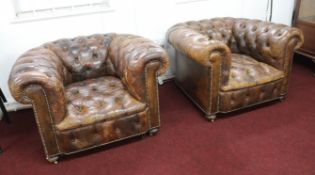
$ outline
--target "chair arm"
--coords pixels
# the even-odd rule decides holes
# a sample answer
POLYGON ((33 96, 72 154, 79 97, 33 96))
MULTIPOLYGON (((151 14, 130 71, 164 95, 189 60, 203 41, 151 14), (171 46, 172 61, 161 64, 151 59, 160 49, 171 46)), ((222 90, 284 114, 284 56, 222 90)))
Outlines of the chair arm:
POLYGON ((11 93, 15 100, 21 103, 28 104, 26 103, 41 104, 47 104, 47 113, 38 115, 45 116, 50 115, 55 123, 59 123, 63 118, 65 114, 65 102, 63 80, 63 67, 62 63, 56 55, 51 51, 47 49, 39 47, 31 50, 22 55, 16 62, 12 68, 8 82, 11 93), (35 88, 38 93, 34 92, 35 88))
POLYGON ((157 75, 161 75, 166 72, 169 62, 168 57, 165 51, 158 45, 147 39, 143 38, 139 36, 129 35, 116 35, 113 39, 110 45, 109 50, 109 56, 115 68, 116 73, 122 80, 127 87, 129 92, 137 99, 141 101, 145 101, 146 99, 145 85, 146 79, 146 71, 148 63, 155 62, 159 62, 159 69, 156 69, 157 75))
POLYGON ((272 66, 280 70, 287 71, 288 67, 288 63, 292 57, 293 50, 301 47, 304 41, 304 38, 302 33, 299 29, 281 24, 276 24, 268 22, 257 20, 244 19, 240 19, 234 24, 233 31, 233 35, 237 43, 239 51, 242 53, 251 55, 251 56, 272 66))
POLYGON ((224 84, 228 81, 229 74, 231 63, 231 52, 228 46, 224 43, 220 41, 215 40, 211 40, 206 36, 197 31, 188 28, 180 27, 178 28, 172 28, 169 30, 167 35, 168 41, 175 49, 181 52, 198 63, 204 66, 209 67, 213 69, 219 69, 221 73, 221 83, 224 84))

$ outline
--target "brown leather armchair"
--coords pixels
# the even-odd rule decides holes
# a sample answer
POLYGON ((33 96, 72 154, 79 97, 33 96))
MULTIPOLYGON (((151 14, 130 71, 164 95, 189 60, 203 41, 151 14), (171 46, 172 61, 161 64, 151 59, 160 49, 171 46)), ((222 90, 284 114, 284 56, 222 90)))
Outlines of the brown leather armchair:
POLYGON ((138 36, 128 35, 111 34, 95 35, 70 39, 63 39, 47 43, 39 47, 29 50, 18 59, 12 69, 9 80, 9 87, 14 98, 19 102, 32 104, 38 128, 48 161, 56 163, 59 156, 74 153, 124 139, 139 135, 143 135, 148 132, 152 135, 157 132, 160 125, 158 96, 157 75, 164 73, 168 66, 168 58, 164 50, 159 46, 148 40, 138 36))
POLYGON ((167 35, 167 43, 166 47, 170 55, 174 56, 176 60, 176 83, 181 90, 204 112, 209 120, 213 121, 218 113, 225 113, 277 99, 281 99, 287 94, 288 80, 292 63, 293 51, 301 46, 303 42, 303 35, 299 29, 286 26, 286 25, 270 23, 257 20, 229 18, 216 18, 208 20, 194 21, 177 24, 169 29, 167 35))

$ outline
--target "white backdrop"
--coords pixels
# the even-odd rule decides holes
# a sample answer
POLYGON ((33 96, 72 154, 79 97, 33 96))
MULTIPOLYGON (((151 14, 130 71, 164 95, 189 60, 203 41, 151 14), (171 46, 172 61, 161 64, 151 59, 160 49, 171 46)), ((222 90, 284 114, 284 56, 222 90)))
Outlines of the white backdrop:
MULTIPOLYGON (((14 23, 14 6, 11 0, 1 0, 0 6, 0 85, 8 99, 9 102, 14 102, 13 98, 11 97, 7 86, 7 82, 10 70, 17 57, 27 50, 37 46, 45 42, 65 37, 74 37, 80 35, 88 35, 96 33, 105 33, 109 32, 138 34, 151 39, 162 44, 166 30, 175 23, 190 20, 196 20, 215 17, 221 17, 225 16, 265 19, 267 0, 259 0, 255 1, 251 0, 192 0, 186 3, 180 3, 188 0, 110 0, 113 11, 101 13, 44 20, 26 22, 14 23)), ((294 4, 294 0, 274 0, 273 21, 286 24, 291 24, 292 11, 294 4)))

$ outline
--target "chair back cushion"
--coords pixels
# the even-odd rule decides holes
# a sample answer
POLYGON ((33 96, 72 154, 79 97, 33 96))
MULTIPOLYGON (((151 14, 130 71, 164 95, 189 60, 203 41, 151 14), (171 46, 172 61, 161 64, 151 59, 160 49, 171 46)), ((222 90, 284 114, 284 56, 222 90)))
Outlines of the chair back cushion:
POLYGON ((51 50, 62 60, 63 64, 68 72, 67 77, 66 83, 71 83, 84 80, 91 78, 95 78, 106 75, 114 75, 115 73, 114 67, 109 58, 108 57, 108 49, 112 39, 113 34, 103 35, 99 34, 85 37, 78 37, 71 39, 62 39, 52 42, 44 44, 44 48, 45 47, 51 50))
POLYGON ((280 70, 284 70, 284 59, 281 58, 286 57, 286 49, 289 40, 292 33, 292 28, 288 26, 281 24, 276 24, 257 20, 243 19, 239 19, 235 21, 233 28, 233 35, 236 41, 237 45, 237 50, 234 50, 234 52, 249 55, 257 60, 268 64, 280 70))
MULTIPOLYGON (((295 28, 282 24, 278 24, 256 20, 240 18, 222 17, 224 18, 216 18, 208 19, 197 21, 190 21, 183 23, 178 24, 173 27, 182 27, 192 29, 201 33, 209 37, 209 40, 215 40, 220 41, 228 45, 232 52, 232 53, 236 53, 248 55, 254 58, 259 61, 270 65, 280 70, 285 70, 285 58, 287 53, 286 48, 290 39, 295 36, 301 40, 303 40, 299 30, 295 28)), ((301 43, 297 45, 301 45, 302 41, 301 43)))

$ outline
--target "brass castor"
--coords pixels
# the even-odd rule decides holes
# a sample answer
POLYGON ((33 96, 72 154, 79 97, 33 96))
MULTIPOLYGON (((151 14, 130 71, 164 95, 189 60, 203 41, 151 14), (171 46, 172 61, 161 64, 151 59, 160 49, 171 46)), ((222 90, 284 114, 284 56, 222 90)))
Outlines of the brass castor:
POLYGON ((146 134, 147 133, 142 133, 141 135, 140 133, 140 138, 143 139, 145 138, 146 134))
POLYGON ((51 163, 56 164, 58 164, 58 158, 60 157, 57 156, 55 157, 50 157, 46 159, 51 163))
POLYGON ((151 136, 156 135, 159 129, 157 128, 153 128, 149 130, 149 135, 151 136))
POLYGON ((209 115, 204 116, 209 120, 209 121, 214 122, 215 118, 216 120, 216 115, 215 114, 211 114, 209 115))

